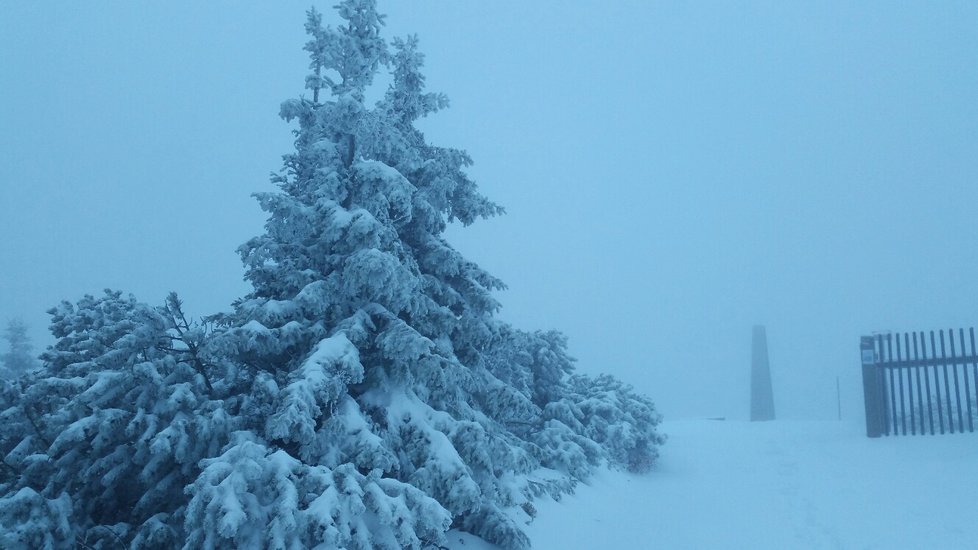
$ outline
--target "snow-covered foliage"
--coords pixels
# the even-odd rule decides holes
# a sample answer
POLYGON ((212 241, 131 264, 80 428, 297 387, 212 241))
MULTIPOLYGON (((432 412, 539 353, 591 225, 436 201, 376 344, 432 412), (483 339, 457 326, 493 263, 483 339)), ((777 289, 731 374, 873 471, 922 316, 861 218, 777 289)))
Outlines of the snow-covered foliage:
POLYGON ((38 362, 31 352, 32 348, 30 340, 27 334, 27 325, 22 321, 15 319, 9 322, 3 334, 3 338, 7 343, 8 349, 6 353, 0 354, 0 378, 13 379, 37 367, 38 362))
MULTIPOLYGON (((180 539, 181 526, 172 524, 185 506, 184 488, 198 476, 200 460, 219 453, 236 421, 226 412, 222 401, 213 400, 193 336, 183 317, 178 299, 172 294, 164 307, 152 308, 118 292, 106 291, 101 297, 86 296, 76 304, 65 302, 51 310, 51 328, 58 341, 43 354, 44 369, 21 381, 20 396, 11 391, 4 397, 2 450, 5 469, 2 484, 9 499, 0 501, 1 529, 17 532, 23 513, 47 519, 60 527, 52 533, 62 533, 63 521, 73 526, 65 545, 116 546, 121 539, 135 538, 171 544, 180 539)), ((25 534, 24 543, 33 546, 25 534)))
POLYGON ((448 223, 469 224, 503 210, 480 194, 464 170, 472 162, 463 151, 429 145, 413 123, 447 105, 446 97, 426 91, 415 37, 385 42, 374 0, 345 0, 337 7, 342 25, 323 28, 321 14, 310 9, 306 26, 312 73, 305 83, 314 96, 283 102, 281 117, 297 123, 295 151, 284 157, 284 170, 273 178, 281 191, 256 195, 268 218, 264 232, 239 248, 252 292, 203 324, 189 323, 175 294, 155 309, 114 291, 52 309, 52 330, 59 341, 44 354, 45 367, 33 377, 1 388, 4 422, 0 437, 4 458, 0 526, 29 547, 45 532, 51 547, 73 543, 106 548, 121 542, 137 547, 374 548, 437 548, 451 527, 473 533, 506 548, 529 548, 527 537, 509 509, 532 510, 531 500, 541 494, 560 495, 603 463, 646 471, 657 456, 659 417, 651 403, 611 377, 576 377, 561 333, 520 331, 494 318, 499 306, 492 294, 504 284, 461 255, 443 237, 448 223), (376 106, 365 105, 365 92, 383 66, 393 75, 390 87, 376 106))

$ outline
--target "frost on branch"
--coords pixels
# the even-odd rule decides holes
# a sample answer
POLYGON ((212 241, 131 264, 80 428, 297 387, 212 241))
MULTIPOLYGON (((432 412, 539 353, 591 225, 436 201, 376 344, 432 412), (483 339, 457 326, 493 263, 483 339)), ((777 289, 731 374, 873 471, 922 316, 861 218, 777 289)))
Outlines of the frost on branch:
POLYGON ((309 465, 280 450, 273 451, 248 432, 240 432, 233 435, 234 442, 221 456, 203 461, 203 470, 191 489, 193 496, 187 510, 188 548, 209 548, 226 546, 256 548, 309 548, 319 545, 328 548, 420 548, 444 544, 444 534, 451 521, 450 515, 437 502, 416 488, 391 478, 384 478, 375 470, 363 475, 349 463, 333 469, 319 465, 309 465))
POLYGON ((59 340, 43 354, 44 366, 25 381, 21 395, 4 400, 2 435, 4 471, 0 483, 8 495, 0 501, 0 514, 11 537, 33 548, 30 532, 19 530, 20 510, 30 505, 32 514, 60 520, 49 532, 81 547, 116 546, 123 539, 179 541, 184 488, 197 475, 199 459, 218 452, 236 420, 226 412, 223 402, 213 398, 196 329, 185 322, 174 294, 165 306, 152 308, 118 292, 106 291, 101 297, 86 296, 76 304, 65 302, 52 310, 52 331, 59 340))

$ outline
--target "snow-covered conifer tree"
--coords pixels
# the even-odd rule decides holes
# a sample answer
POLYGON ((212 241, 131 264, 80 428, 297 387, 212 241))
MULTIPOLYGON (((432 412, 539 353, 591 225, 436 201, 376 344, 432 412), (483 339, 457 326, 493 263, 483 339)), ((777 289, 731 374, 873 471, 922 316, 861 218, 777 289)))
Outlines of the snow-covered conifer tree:
POLYGON ((17 389, 1 396, 3 429, 0 444, 5 468, 0 481, 8 497, 0 500, 0 530, 29 547, 38 547, 27 518, 45 518, 59 529, 47 531, 60 537, 52 547, 116 547, 119 540, 156 541, 149 546, 169 547, 181 540, 185 488, 199 473, 198 461, 219 453, 235 421, 227 415, 222 402, 210 399, 210 385, 197 354, 195 330, 186 322, 175 294, 161 308, 152 308, 118 292, 107 291, 101 297, 86 296, 76 304, 65 302, 51 310, 51 330, 59 341, 42 355, 45 367, 22 381, 17 389))
POLYGON ((657 455, 659 418, 652 404, 612 377, 588 378, 576 375, 561 333, 520 331, 495 318, 499 306, 492 293, 505 285, 458 252, 443 236, 449 223, 467 224, 502 213, 465 173, 472 161, 464 151, 429 144, 414 123, 448 105, 443 95, 426 91, 417 38, 385 40, 374 0, 343 0, 337 7, 340 24, 328 27, 315 9, 308 11, 306 26, 311 63, 306 85, 313 95, 283 102, 280 115, 297 125, 295 147, 274 179, 280 191, 256 195, 268 217, 264 232, 239 248, 252 292, 202 324, 189 323, 175 294, 155 309, 114 291, 51 310, 55 344, 43 355, 44 367, 31 376, 0 387, 0 530, 9 546, 243 548, 439 548, 452 528, 470 532, 508 549, 530 547, 514 510, 532 511, 531 500, 543 494, 558 497, 602 464, 646 471, 657 455), (379 102, 368 106, 366 91, 385 67, 392 81, 379 102))
MULTIPOLYGON (((197 482, 187 526, 202 540, 299 540, 311 546, 319 540, 299 527, 315 505, 348 523, 329 523, 330 542, 358 547, 437 545, 449 524, 510 548, 527 548, 528 540, 504 508, 525 504, 538 492, 527 477, 540 467, 558 467, 568 476, 582 477, 605 458, 626 466, 628 453, 611 449, 608 431, 592 427, 582 407, 590 398, 573 393, 566 380, 573 367, 559 333, 523 333, 493 318, 499 305, 491 294, 504 284, 461 255, 443 237, 447 224, 456 221, 466 225, 503 210, 480 194, 464 170, 472 162, 463 151, 430 145, 413 123, 447 105, 446 97, 426 91, 417 38, 393 39, 390 50, 380 35, 383 23, 373 0, 347 0, 339 5, 340 27, 323 27, 321 15, 313 9, 307 19, 312 74, 305 81, 313 96, 284 102, 281 116, 298 124, 295 152, 285 156, 285 169, 274 179, 282 191, 256 197, 269 215, 265 233, 240 248, 253 291, 226 317, 220 345, 240 368, 266 380, 271 407, 269 416, 253 419, 258 430, 207 466, 220 476, 197 482), (244 506, 220 507, 214 488, 227 484, 240 488, 234 502, 274 499, 267 484, 254 486, 228 481, 243 456, 256 465, 291 461, 272 485, 295 491, 293 521, 280 523, 244 506), (311 476, 333 479, 343 470, 355 493, 374 496, 360 505, 374 527, 367 534, 346 516, 350 504, 295 489, 311 476), (365 104, 365 91, 385 63, 391 69, 392 84, 377 105, 365 104), (405 491, 421 491, 401 516, 387 512, 405 491), (552 417, 553 403, 561 403, 575 420, 552 417), (579 449, 583 462, 563 456, 579 449)), ((653 408, 651 422, 636 426, 630 440, 614 442, 652 459, 659 442, 653 408)), ((621 413, 612 420, 631 426, 621 413)))
POLYGON ((27 326, 22 320, 14 319, 9 322, 2 337, 7 341, 8 351, 0 356, 0 377, 15 378, 38 366, 38 360, 33 356, 31 342, 27 332, 27 326))

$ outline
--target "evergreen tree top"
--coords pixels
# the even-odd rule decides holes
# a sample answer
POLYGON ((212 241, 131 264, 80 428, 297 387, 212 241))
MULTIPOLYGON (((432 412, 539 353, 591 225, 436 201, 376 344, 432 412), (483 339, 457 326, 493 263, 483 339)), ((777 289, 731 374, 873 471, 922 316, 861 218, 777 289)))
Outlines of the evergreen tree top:
POLYGON ((38 361, 32 352, 33 348, 28 332, 28 326, 21 320, 16 318, 9 321, 3 333, 3 339, 7 342, 8 350, 0 356, 0 378, 13 378, 21 375, 38 366, 38 361))
POLYGON ((371 85, 379 66, 387 61, 387 50, 385 41, 380 37, 381 28, 384 24, 384 16, 377 12, 375 0, 345 0, 336 7, 338 14, 346 23, 335 29, 322 27, 322 15, 313 7, 307 12, 306 31, 311 37, 304 48, 310 53, 312 74, 307 77, 306 87, 313 90, 315 103, 319 102, 320 89, 326 88, 339 97, 350 93, 357 100, 362 101, 365 89, 371 85))

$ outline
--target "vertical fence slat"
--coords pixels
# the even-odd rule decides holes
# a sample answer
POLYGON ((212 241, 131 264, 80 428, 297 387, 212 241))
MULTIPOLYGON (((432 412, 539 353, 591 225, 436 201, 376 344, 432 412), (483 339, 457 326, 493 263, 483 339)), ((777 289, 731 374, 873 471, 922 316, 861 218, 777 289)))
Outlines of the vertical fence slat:
MULTIPOLYGON (((964 380, 964 395, 967 407, 968 422, 969 432, 973 432, 974 430, 970 387, 969 382, 968 362, 962 361, 961 367, 964 380)), ((961 356, 967 356, 964 333, 964 330, 962 327, 959 331, 959 339, 961 347, 961 356)))
MULTIPOLYGON (((963 412, 961 402, 959 378, 958 373, 958 364, 955 346, 953 329, 949 329, 950 350, 952 359, 952 363, 951 367, 954 380, 954 386, 955 400, 957 411, 958 425, 958 431, 963 433, 964 429, 963 412)), ((963 345, 959 346, 964 350, 963 349, 963 345)))
POLYGON ((941 392, 938 366, 936 361, 937 357, 937 351, 934 331, 930 331, 931 349, 932 357, 936 360, 933 366, 934 374, 934 386, 936 395, 937 415, 939 425, 940 433, 944 434, 945 432, 941 392))
POLYGON ((951 434, 955 433, 954 428, 952 407, 951 402, 950 385, 946 352, 944 332, 942 328, 939 332, 939 334, 941 345, 941 356, 942 370, 945 393, 945 397, 947 417, 947 423, 951 434))
MULTIPOLYGON (((971 374, 975 383, 975 402, 978 403, 978 359, 974 359, 971 365, 971 374)), ((978 357, 975 354, 975 327, 971 327, 968 331, 971 339, 971 357, 973 358, 978 357)), ((968 398, 968 402, 971 403, 971 397, 969 394, 968 398)))
MULTIPOLYGON (((895 425, 891 418, 891 409, 888 390, 887 379, 887 370, 880 365, 882 364, 877 364, 876 369, 875 381, 878 388, 879 412, 881 419, 882 433, 888 436, 895 435, 895 425)), ((877 335, 876 341, 877 347, 877 356, 880 362, 888 360, 885 351, 884 341, 882 335, 877 335)))
POLYGON ((916 378, 917 400, 917 409, 920 426, 920 434, 922 435, 926 434, 926 429, 924 423, 924 408, 922 392, 921 375, 921 359, 918 351, 918 347, 916 333, 913 333, 913 359, 915 364, 914 371, 916 378))
POLYGON ((905 395, 903 368, 900 364, 902 362, 901 345, 899 335, 898 333, 895 338, 896 342, 896 365, 895 369, 897 374, 899 391, 900 415, 900 419, 902 435, 907 435, 907 426, 906 422, 907 416, 905 404, 905 395))
MULTIPOLYGON (((931 395, 929 370, 926 364, 926 360, 927 356, 926 351, 926 340, 924 332, 920 332, 921 357, 925 362, 923 367, 925 384, 927 401, 927 408, 930 432, 933 436, 935 434, 933 414, 932 398, 931 395)), ((915 332, 915 341, 917 336, 915 332)))
MULTIPOLYGON (((887 375, 887 369, 882 368, 881 364, 877 364, 875 381, 879 390, 879 413, 882 419, 881 424, 883 429, 882 433, 888 436, 895 434, 895 425, 891 418, 891 411, 887 375)), ((878 353, 877 356, 881 362, 886 360, 885 350, 882 336, 878 335, 876 340, 878 353)))
POLYGON ((881 366, 883 359, 882 336, 878 334, 872 337, 873 347, 875 357, 875 361, 871 383, 878 393, 877 398, 878 411, 880 422, 880 435, 890 435, 890 423, 888 399, 885 371, 881 366))
POLYGON ((909 333, 903 333, 904 344, 903 347, 904 360, 906 364, 907 384, 907 396, 909 405, 910 423, 910 429, 911 435, 917 435, 916 414, 916 407, 914 399, 914 387, 913 374, 916 369, 910 355, 909 333))
MULTIPOLYGON (((894 370, 891 368, 886 368, 885 372, 889 375, 889 385, 888 400, 890 407, 890 414, 892 418, 892 435, 899 435, 898 426, 898 414, 896 404, 896 387, 894 377, 894 370)), ((885 347, 886 351, 883 355, 885 358, 885 364, 892 363, 892 335, 888 333, 884 341, 886 345, 885 347)))

